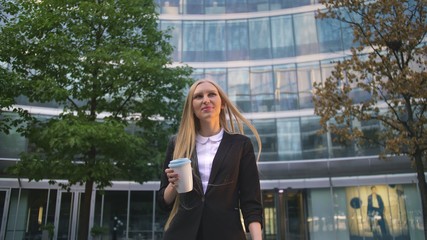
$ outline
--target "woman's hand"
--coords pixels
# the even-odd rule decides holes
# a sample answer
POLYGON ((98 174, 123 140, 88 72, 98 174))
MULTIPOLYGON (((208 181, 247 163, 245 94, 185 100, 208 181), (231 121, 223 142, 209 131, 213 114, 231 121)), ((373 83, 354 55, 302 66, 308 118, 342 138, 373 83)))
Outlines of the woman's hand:
POLYGON ((169 182, 172 187, 175 188, 177 187, 177 182, 179 178, 178 179, 178 174, 174 172, 174 170, 170 168, 166 168, 168 169, 165 169, 165 172, 167 176, 169 182))
POLYGON ((170 168, 166 168, 168 169, 165 169, 165 173, 169 182, 169 184, 165 190, 164 195, 164 199, 167 204, 171 204, 175 199, 177 194, 176 187, 178 186, 178 182, 179 178, 178 174, 174 172, 174 170, 170 168))

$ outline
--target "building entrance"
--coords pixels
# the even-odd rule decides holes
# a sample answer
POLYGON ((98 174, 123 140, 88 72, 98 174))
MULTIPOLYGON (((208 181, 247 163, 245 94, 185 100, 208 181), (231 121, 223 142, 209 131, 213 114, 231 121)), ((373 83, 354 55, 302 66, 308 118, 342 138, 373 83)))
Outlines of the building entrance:
POLYGON ((264 191, 263 195, 263 199, 265 219, 265 239, 270 240, 290 240, 288 239, 299 240, 308 239, 307 229, 305 196, 304 191, 300 190, 286 189, 277 189, 270 191, 264 191))

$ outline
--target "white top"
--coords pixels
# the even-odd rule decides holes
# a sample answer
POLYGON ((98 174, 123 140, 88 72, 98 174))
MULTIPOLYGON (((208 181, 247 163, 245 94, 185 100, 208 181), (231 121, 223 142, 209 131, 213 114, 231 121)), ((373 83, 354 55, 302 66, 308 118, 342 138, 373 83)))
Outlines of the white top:
POLYGON ((224 130, 222 129, 218 134, 208 137, 204 137, 197 133, 196 140, 196 147, 198 162, 199 171, 203 187, 203 191, 206 192, 207 187, 212 167, 213 160, 222 139, 224 130))
POLYGON ((372 195, 372 207, 377 208, 379 208, 379 203, 378 202, 377 195, 373 194, 372 195))

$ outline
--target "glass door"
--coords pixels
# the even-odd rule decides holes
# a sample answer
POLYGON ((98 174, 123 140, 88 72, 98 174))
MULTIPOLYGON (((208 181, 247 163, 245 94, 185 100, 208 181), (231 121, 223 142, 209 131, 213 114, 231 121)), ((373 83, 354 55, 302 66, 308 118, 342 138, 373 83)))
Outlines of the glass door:
POLYGON ((304 240, 309 238, 306 230, 307 223, 306 218, 306 208, 304 191, 300 190, 286 189, 276 189, 271 191, 264 191, 263 196, 264 214, 265 218, 264 237, 267 240, 304 240))
POLYGON ((0 189, 0 216, 2 216, 0 219, 0 239, 4 239, 5 237, 6 228, 6 224, 8 212, 8 204, 10 197, 10 190, 4 190, 0 189))
POLYGON ((78 236, 78 227, 80 212, 80 203, 82 202, 83 192, 77 191, 68 192, 66 191, 61 191, 58 195, 57 202, 57 206, 55 220, 55 226, 59 226, 55 230, 55 235, 54 239, 61 240, 76 240, 78 236))

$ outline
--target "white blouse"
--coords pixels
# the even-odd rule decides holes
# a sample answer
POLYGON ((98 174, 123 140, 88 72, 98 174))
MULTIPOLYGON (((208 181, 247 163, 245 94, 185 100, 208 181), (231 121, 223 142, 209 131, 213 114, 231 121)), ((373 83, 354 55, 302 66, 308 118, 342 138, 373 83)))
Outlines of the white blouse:
POLYGON ((205 193, 207 188, 212 167, 213 160, 222 139, 224 130, 222 129, 218 134, 208 137, 204 137, 197 133, 196 140, 196 147, 198 162, 199 171, 203 187, 205 193))

